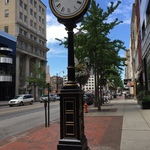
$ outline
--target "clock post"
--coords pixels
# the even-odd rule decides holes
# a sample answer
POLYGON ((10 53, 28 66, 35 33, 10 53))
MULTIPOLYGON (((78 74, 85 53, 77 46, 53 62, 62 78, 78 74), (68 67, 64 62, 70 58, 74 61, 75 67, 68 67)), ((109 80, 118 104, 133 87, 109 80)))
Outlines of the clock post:
POLYGON ((75 73, 74 52, 74 34, 73 30, 76 26, 76 23, 80 22, 89 7, 90 3, 90 0, 69 0, 71 1, 65 0, 50 0, 50 7, 52 11, 57 18, 60 23, 64 24, 67 30, 68 36, 68 81, 62 89, 61 88, 60 95, 60 138, 59 142, 57 146, 57 150, 89 150, 86 137, 84 133, 84 123, 83 102, 83 92, 78 86, 75 81, 75 73))

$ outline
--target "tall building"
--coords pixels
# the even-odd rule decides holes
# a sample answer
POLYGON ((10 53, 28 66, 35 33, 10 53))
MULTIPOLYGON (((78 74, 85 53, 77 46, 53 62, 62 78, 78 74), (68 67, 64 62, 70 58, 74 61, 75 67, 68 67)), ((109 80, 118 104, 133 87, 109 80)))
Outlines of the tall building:
MULTIPOLYGON (((33 64, 37 63, 45 69, 46 69, 46 54, 48 50, 46 46, 46 6, 40 1, 42 0, 2 0, 4 1, 0 1, 0 15, 1 13, 0 22, 0 30, 1 30, 10 34, 16 37, 17 38, 16 53, 16 83, 15 94, 17 95, 23 93, 33 93, 33 92, 32 88, 28 88, 28 82, 26 81, 26 77, 31 76, 32 76, 33 68, 32 69, 33 64)), ((39 90, 37 86, 36 88, 37 97, 41 92, 40 89, 39 90)))

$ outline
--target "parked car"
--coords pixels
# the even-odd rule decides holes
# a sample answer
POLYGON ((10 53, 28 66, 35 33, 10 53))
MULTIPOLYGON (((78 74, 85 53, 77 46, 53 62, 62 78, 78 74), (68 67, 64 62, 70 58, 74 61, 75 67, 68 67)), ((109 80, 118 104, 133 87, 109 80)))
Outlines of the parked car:
MULTIPOLYGON (((58 99, 57 96, 58 95, 53 94, 49 94, 50 101, 56 101, 58 99)), ((40 97, 40 101, 41 103, 45 101, 43 100, 47 100, 48 102, 48 94, 46 94, 40 97)))
POLYGON ((122 96, 122 93, 120 92, 116 94, 118 95, 116 96, 122 96))
POLYGON ((40 101, 41 103, 45 101, 46 100, 48 100, 48 95, 46 95, 48 94, 44 95, 40 97, 40 101))
POLYGON ((83 96, 83 100, 85 104, 85 101, 88 105, 92 105, 94 101, 94 95, 91 93, 85 93, 83 96))
POLYGON ((56 95, 56 100, 60 100, 60 96, 58 95, 56 95))
POLYGON ((32 95, 30 94, 21 94, 23 95, 18 95, 16 96, 8 102, 9 106, 12 107, 14 105, 18 105, 22 106, 27 103, 32 104, 33 104, 34 99, 32 95))

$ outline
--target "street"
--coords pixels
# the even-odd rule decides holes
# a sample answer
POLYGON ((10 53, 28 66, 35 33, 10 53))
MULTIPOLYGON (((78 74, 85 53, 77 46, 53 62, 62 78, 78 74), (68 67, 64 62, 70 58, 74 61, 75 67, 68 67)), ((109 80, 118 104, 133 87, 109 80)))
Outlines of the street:
MULTIPOLYGON (((37 102, 32 105, 18 106, 9 107, 9 106, 0 107, 0 140, 7 139, 5 138, 11 137, 16 134, 27 130, 39 125, 45 124, 45 112, 44 103, 41 103, 37 102)), ((59 118, 59 101, 55 101, 57 102, 50 102, 50 122, 54 120, 59 118)))

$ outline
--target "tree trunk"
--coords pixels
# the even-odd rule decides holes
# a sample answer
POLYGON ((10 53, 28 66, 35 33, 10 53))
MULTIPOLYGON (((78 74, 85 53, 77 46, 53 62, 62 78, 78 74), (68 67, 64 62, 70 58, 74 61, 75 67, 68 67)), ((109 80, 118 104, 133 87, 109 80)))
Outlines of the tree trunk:
POLYGON ((36 86, 34 82, 34 99, 36 102, 36 86))
POLYGON ((100 83, 99 80, 100 82, 99 77, 99 69, 97 72, 97 87, 98 101, 98 110, 101 111, 101 93, 99 96, 99 84, 100 86, 100 92, 101 90, 101 84, 98 83, 100 83))

